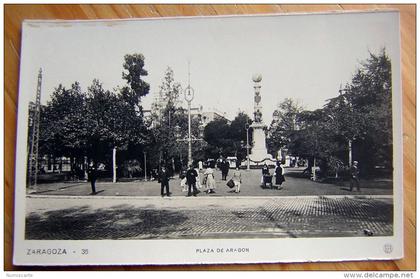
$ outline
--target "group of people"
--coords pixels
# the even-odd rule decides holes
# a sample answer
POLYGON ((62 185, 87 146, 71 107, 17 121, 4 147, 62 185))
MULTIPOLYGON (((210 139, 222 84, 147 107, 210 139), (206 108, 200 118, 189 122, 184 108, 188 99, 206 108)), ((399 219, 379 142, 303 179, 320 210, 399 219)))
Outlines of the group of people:
MULTIPOLYGON (((200 173, 191 164, 181 181, 181 186, 183 191, 188 191, 187 196, 197 196, 197 194, 201 192, 200 190, 204 185, 204 191, 208 194, 216 193, 216 182, 214 174, 214 169, 209 166, 205 169, 202 179, 200 177, 200 173)), ((169 189, 169 182, 171 175, 163 165, 158 173, 158 181, 161 185, 161 197, 167 196, 170 197, 171 193, 169 189)), ((360 190, 359 173, 358 162, 354 161, 350 169, 351 176, 350 179, 350 190, 351 192, 355 186, 358 192, 360 190)), ((284 170, 279 161, 277 163, 274 171, 275 183, 279 190, 284 181, 285 183, 284 170)), ((242 182, 242 176, 238 166, 237 166, 230 179, 233 183, 234 192, 239 194, 242 182)), ((88 179, 91 184, 92 195, 97 194, 95 183, 97 179, 97 169, 94 164, 90 164, 88 171, 88 179)), ((273 176, 270 174, 270 170, 267 164, 265 163, 262 168, 261 185, 265 186, 268 181, 272 187, 272 180, 273 176)), ((222 180, 226 181, 229 170, 229 163, 225 160, 221 162, 220 167, 222 174, 222 180)))
MULTIPOLYGON (((283 182, 285 182, 284 171, 283 167, 281 166, 280 162, 277 162, 274 171, 275 181, 275 185, 280 189, 283 182)), ((273 186, 272 180, 273 176, 270 173, 269 167, 265 162, 262 168, 261 185, 265 187, 267 183, 271 186, 273 186)))
MULTIPOLYGON (((187 197, 194 196, 201 192, 199 188, 207 194, 212 194, 216 193, 216 188, 215 171, 210 165, 202 172, 198 170, 191 164, 185 174, 181 176, 181 187, 183 192, 187 192, 187 197)), ((221 172, 223 181, 228 181, 227 185, 233 189, 232 192, 236 193, 240 193, 242 181, 242 175, 238 165, 233 172, 231 177, 228 180, 228 176, 230 165, 225 159, 219 165, 221 172)), ((158 182, 161 182, 161 196, 171 196, 169 189, 169 177, 163 166, 159 174, 158 182)), ((275 184, 279 186, 285 181, 283 168, 278 161, 274 171, 275 180, 275 184)), ((266 177, 270 177, 270 182, 272 178, 268 165, 264 164, 262 168, 262 174, 261 183, 264 184, 266 177)))
MULTIPOLYGON (((185 174, 181 176, 181 180, 180 184, 183 192, 187 192, 187 197, 194 196, 201 192, 199 188, 207 194, 212 194, 216 193, 216 187, 215 170, 211 166, 207 166, 203 173, 199 170, 195 169, 193 165, 191 164, 185 174)), ((161 196, 171 196, 171 192, 169 190, 169 176, 167 172, 165 167, 163 166, 159 172, 158 181, 161 185, 161 196)), ((242 176, 238 166, 233 173, 230 179, 234 184, 234 188, 233 192, 239 193, 242 181, 242 176)), ((229 170, 229 163, 223 160, 220 166, 222 174, 222 180, 226 181, 229 170)))
MULTIPOLYGON (((199 173, 191 164, 185 176, 181 181, 181 186, 184 191, 188 191, 187 196, 196 196, 200 192, 199 188, 203 185, 206 193, 208 194, 215 193, 216 186, 216 182, 213 168, 209 167, 204 171, 202 180, 201 181, 199 173)), ((355 186, 358 192, 360 189, 358 162, 354 161, 350 170, 351 174, 350 183, 350 190, 351 192, 355 186)), ((274 170, 275 184, 279 190, 282 186, 285 181, 284 170, 279 161, 277 162, 274 170)), ((233 184, 235 194, 240 192, 242 181, 242 176, 238 166, 237 166, 230 179, 233 184)), ((272 181, 273 177, 270 172, 269 166, 265 163, 262 168, 261 185, 265 187, 268 182, 272 188, 273 183, 272 181)), ((169 176, 166 175, 163 167, 159 177, 161 184, 161 193, 162 197, 165 196, 164 189, 166 189, 166 195, 170 197, 169 186, 169 176)), ((224 167, 224 161, 220 166, 222 173, 222 180, 226 181, 229 170, 229 167, 224 167)))

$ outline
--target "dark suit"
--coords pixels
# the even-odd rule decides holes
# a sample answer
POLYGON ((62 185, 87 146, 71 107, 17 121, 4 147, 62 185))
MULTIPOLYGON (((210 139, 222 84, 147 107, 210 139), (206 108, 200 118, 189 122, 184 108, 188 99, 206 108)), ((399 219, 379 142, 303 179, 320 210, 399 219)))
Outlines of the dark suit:
POLYGON ((359 171, 358 166, 353 164, 350 169, 351 176, 350 181, 350 191, 353 191, 354 185, 356 185, 357 191, 360 191, 359 171))
POLYGON ((167 170, 165 169, 164 169, 159 172, 159 181, 161 184, 161 196, 164 196, 164 190, 166 187, 166 195, 169 196, 170 196, 169 187, 169 174, 167 170))
POLYGON ((224 160, 221 164, 220 169, 221 167, 222 176, 222 180, 226 180, 229 170, 230 165, 229 162, 225 161, 224 160))
POLYGON ((92 193, 96 193, 96 189, 95 185, 97 177, 97 171, 95 167, 93 166, 89 168, 88 173, 88 179, 91 183, 91 185, 92 193))
POLYGON ((194 195, 195 197, 198 192, 197 188, 196 187, 196 178, 198 175, 197 171, 194 169, 188 169, 186 175, 188 187, 188 196, 194 195))

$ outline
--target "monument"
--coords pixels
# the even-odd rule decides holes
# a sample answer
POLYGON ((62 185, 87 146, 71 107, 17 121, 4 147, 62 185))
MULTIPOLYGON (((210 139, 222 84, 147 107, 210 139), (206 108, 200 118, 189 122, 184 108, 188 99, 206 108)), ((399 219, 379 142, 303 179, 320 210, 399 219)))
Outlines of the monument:
POLYGON ((253 123, 249 126, 252 128, 253 142, 251 153, 249 156, 251 165, 256 166, 263 165, 265 162, 269 165, 273 165, 275 161, 271 155, 267 153, 266 142, 266 134, 265 132, 267 127, 264 123, 262 119, 262 110, 260 90, 261 88, 260 81, 261 83, 262 78, 261 74, 254 74, 252 78, 254 82, 254 118, 253 123))

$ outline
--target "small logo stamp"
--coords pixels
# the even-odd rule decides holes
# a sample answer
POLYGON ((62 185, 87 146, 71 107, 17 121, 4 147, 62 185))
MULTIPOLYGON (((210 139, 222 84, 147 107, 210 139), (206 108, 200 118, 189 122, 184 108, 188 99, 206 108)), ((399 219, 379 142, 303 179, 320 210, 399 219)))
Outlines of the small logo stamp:
POLYGON ((390 254, 393 250, 393 248, 392 244, 387 243, 387 244, 384 245, 383 249, 386 254, 390 254))

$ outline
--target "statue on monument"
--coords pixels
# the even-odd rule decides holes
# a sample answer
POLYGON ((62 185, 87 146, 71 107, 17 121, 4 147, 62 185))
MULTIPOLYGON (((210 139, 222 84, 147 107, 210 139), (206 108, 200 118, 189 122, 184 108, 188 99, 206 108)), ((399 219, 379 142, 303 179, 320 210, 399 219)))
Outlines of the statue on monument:
POLYGON ((262 121, 262 112, 261 114, 260 110, 256 110, 258 111, 254 112, 254 121, 257 123, 261 123, 262 121))

